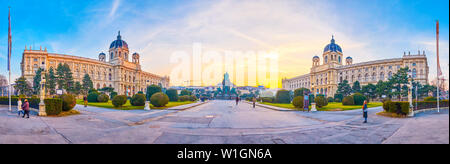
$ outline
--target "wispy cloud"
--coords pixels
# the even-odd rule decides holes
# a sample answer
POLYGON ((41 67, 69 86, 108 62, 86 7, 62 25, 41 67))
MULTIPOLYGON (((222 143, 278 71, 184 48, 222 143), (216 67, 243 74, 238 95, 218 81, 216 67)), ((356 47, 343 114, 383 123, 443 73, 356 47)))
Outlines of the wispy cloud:
POLYGON ((121 0, 114 0, 112 4, 112 6, 111 10, 109 14, 109 17, 114 17, 117 11, 117 9, 118 9, 121 2, 121 0))

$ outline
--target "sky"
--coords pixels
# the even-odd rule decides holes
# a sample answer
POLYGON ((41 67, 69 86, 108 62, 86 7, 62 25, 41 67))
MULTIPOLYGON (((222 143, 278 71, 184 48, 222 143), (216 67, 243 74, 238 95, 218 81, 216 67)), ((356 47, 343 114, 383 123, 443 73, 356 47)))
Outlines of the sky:
MULTIPOLYGON (((436 77, 435 21, 440 20, 440 58, 442 71, 448 80, 449 70, 449 0, 275 0, 150 0, 98 0, 86 1, 64 0, 0 0, 0 63, 7 64, 8 6, 11 6, 13 46, 12 57, 12 78, 16 79, 21 75, 20 64, 25 46, 32 46, 38 50, 40 46, 47 47, 49 52, 87 57, 97 59, 100 52, 107 52, 110 44, 115 40, 119 29, 123 39, 129 44, 130 53, 139 52, 141 57, 142 69, 160 75, 170 75, 172 70, 177 65, 169 62, 173 52, 178 51, 192 52, 192 43, 203 43, 203 49, 222 52, 226 50, 241 51, 267 51, 276 50, 279 54, 279 78, 289 78, 308 73, 315 55, 322 56, 323 48, 330 42, 332 34, 343 50, 344 57, 351 56, 355 63, 374 60, 401 57, 405 51, 416 55, 418 50, 426 52, 430 69, 430 80, 436 77)), ((2 67, 0 74, 7 76, 7 67, 2 67)))

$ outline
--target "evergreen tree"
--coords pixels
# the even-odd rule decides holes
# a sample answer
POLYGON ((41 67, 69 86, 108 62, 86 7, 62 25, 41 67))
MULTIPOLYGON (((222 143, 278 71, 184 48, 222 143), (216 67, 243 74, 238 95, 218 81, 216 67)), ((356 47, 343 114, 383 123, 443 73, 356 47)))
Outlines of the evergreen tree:
POLYGON ((31 85, 27 82, 26 78, 22 76, 22 77, 19 78, 15 80, 16 85, 14 87, 17 92, 22 95, 31 96, 32 94, 32 89, 31 85))
POLYGON ((57 79, 55 75, 53 67, 50 67, 48 74, 47 73, 45 78, 46 80, 46 89, 50 95, 52 95, 56 94, 56 85, 57 79))
POLYGON ((346 81, 345 79, 344 81, 338 84, 337 94, 338 92, 338 94, 342 94, 344 97, 350 95, 352 91, 352 89, 348 83, 347 79, 346 81))
POLYGON ((362 90, 362 94, 363 94, 368 98, 376 98, 376 93, 375 95, 376 90, 376 86, 373 84, 369 84, 364 86, 363 85, 361 92, 362 90))
POLYGON ((352 89, 354 94, 355 93, 360 93, 361 92, 361 88, 360 83, 359 81, 355 81, 353 84, 352 89))
POLYGON ((405 92, 405 90, 407 94, 407 87, 402 87, 407 84, 408 84, 408 72, 409 68, 407 67, 403 68, 402 68, 389 79, 389 83, 392 84, 392 85, 395 90, 393 93, 394 96, 398 96, 399 99, 401 99, 402 94, 403 96, 405 92))
POLYGON ((60 89, 60 90, 64 88, 65 81, 64 80, 65 72, 64 67, 61 63, 59 64, 58 65, 58 66, 56 70, 56 80, 57 78, 58 89, 60 89))
POLYGON ((85 76, 83 78, 82 82, 82 86, 81 93, 85 95, 87 94, 89 90, 93 89, 93 83, 89 75, 90 74, 85 74, 85 76))
POLYGON ((43 68, 38 68, 38 69, 35 73, 35 75, 33 79, 33 92, 36 96, 37 95, 40 93, 41 85, 42 75, 41 75, 43 70, 41 69, 43 68))
POLYGON ((72 93, 74 92, 74 82, 72 74, 73 76, 73 74, 68 64, 64 64, 63 66, 64 70, 64 79, 65 85, 64 83, 64 88, 67 92, 72 93))
POLYGON ((82 87, 81 83, 77 81, 76 83, 75 81, 74 90, 73 94, 78 95, 80 95, 82 91, 82 87))

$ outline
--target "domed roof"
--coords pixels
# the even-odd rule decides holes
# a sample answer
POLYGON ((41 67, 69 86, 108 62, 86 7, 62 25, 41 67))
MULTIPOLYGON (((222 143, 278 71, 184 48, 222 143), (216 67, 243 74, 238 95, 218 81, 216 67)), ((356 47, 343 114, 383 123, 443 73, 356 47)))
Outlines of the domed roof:
POLYGON ((348 59, 352 59, 352 57, 348 56, 350 57, 345 58, 348 59))
POLYGON ((338 52, 342 53, 342 51, 341 47, 337 44, 335 43, 334 36, 332 36, 332 38, 331 43, 327 45, 324 49, 324 53, 329 51, 334 52, 338 52))
POLYGON ((117 40, 113 41, 110 46, 110 48, 123 48, 128 49, 128 45, 125 41, 121 39, 120 30, 117 37, 117 40))
POLYGON ((313 59, 318 58, 320 57, 318 56, 314 56, 313 59))
POLYGON ((98 55, 101 56, 106 56, 106 54, 102 52, 98 55))
POLYGON ((136 52, 131 55, 135 56, 133 55, 138 55, 140 54, 136 52))

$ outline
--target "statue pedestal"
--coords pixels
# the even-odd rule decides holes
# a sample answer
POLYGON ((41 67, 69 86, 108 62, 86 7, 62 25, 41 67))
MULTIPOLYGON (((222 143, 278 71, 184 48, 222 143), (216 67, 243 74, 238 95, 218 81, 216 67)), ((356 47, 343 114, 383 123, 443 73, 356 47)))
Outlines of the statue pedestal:
POLYGON ((317 111, 316 107, 316 103, 311 103, 311 112, 316 112, 317 111))
POLYGON ((45 104, 42 100, 39 104, 39 111, 38 116, 47 116, 45 108, 45 104))
POLYGON ((151 110, 150 107, 150 102, 148 101, 145 102, 145 106, 144 110, 151 110))

